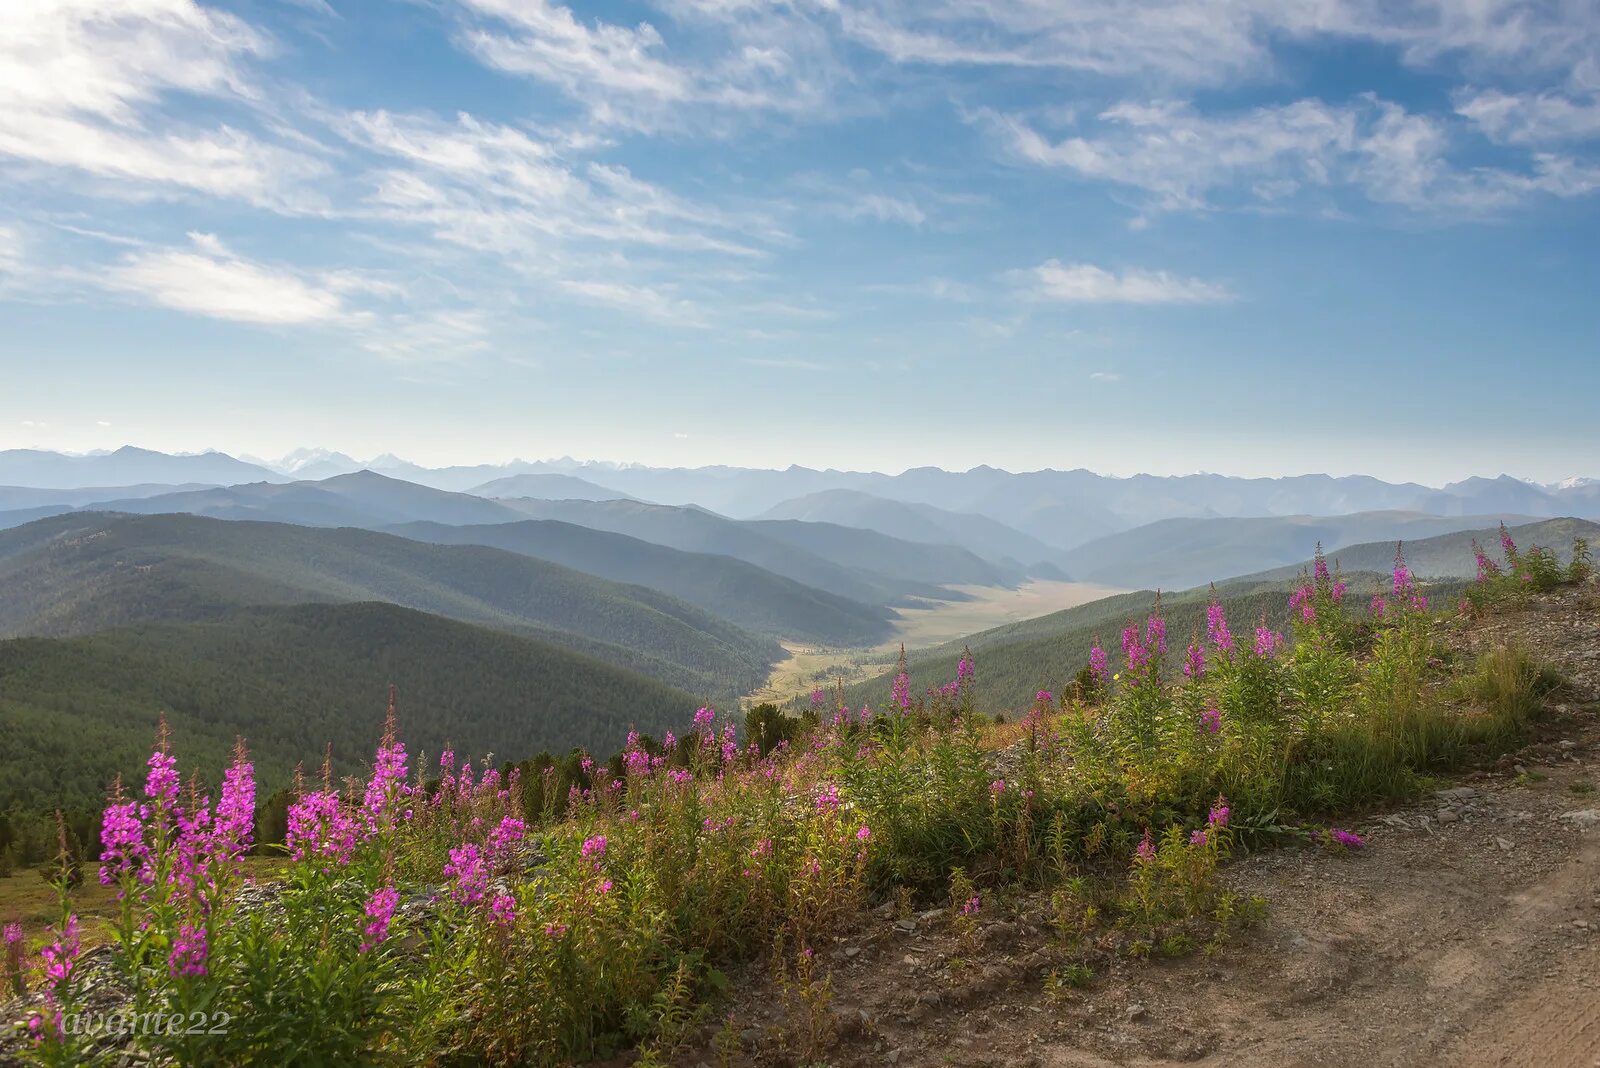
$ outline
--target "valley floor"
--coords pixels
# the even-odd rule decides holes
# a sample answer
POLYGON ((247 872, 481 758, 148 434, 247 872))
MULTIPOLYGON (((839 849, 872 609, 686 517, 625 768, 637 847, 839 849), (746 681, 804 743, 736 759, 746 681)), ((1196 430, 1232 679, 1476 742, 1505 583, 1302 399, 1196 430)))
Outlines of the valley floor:
POLYGON ((933 647, 980 631, 1065 610, 1128 591, 1121 588, 1090 583, 1033 581, 1014 589, 978 586, 956 586, 950 588, 970 599, 961 601, 928 601, 914 607, 900 607, 891 638, 876 647, 855 649, 833 649, 801 643, 783 642, 789 657, 774 666, 764 687, 746 696, 745 706, 766 702, 783 703, 841 677, 849 685, 884 674, 894 667, 902 643, 910 650, 933 647))
MULTIPOLYGON (((838 1036, 821 1061, 840 1066, 990 1065, 1083 1068, 1108 1065, 1417 1066, 1592 1068, 1600 1065, 1600 703, 1600 611, 1564 600, 1476 625, 1463 642, 1519 641, 1562 670, 1570 682, 1534 744, 1401 810, 1374 814, 1357 827, 1370 841, 1363 851, 1341 856, 1310 848, 1265 851, 1231 865, 1225 876, 1236 890, 1268 899, 1267 920, 1216 954, 1154 964, 1107 958, 1086 987, 1048 989, 1047 976, 1065 962, 1046 920, 1046 901, 1035 896, 990 905, 975 949, 958 947, 942 909, 909 918, 876 912, 820 955, 832 980, 831 1024, 838 1036)), ((804 1063, 796 1047, 797 1019, 770 980, 755 974, 731 1007, 743 1050, 732 1063, 804 1063)), ((718 1062, 710 1046, 690 1053, 683 1063, 718 1062)))

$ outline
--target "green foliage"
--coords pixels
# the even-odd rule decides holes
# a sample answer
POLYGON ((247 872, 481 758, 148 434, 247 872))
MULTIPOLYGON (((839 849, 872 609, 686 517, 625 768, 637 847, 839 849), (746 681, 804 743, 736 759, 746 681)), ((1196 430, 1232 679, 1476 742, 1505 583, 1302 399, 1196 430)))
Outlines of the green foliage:
POLYGON ((527 556, 483 546, 432 545, 364 530, 218 520, 187 515, 123 516, 75 512, 0 533, 0 636, 78 636, 114 626, 230 620, 243 608, 310 603, 383 602, 530 637, 633 670, 694 693, 726 697, 747 692, 765 679, 768 665, 783 655, 773 640, 754 637, 718 617, 654 590, 614 583, 527 556))
MULTIPOLYGON (((267 792, 283 788, 297 762, 316 767, 328 743, 341 766, 356 770, 366 758, 388 685, 398 685, 413 744, 435 754, 449 744, 466 753, 528 753, 546 745, 608 751, 618 746, 631 726, 656 732, 687 717, 697 699, 650 680, 547 644, 378 603, 247 610, 218 623, 123 628, 73 640, 24 639, 0 643, 0 811, 45 812, 57 806, 76 812, 95 805, 117 773, 131 783, 141 769, 156 718, 164 712, 196 761, 212 768, 222 763, 239 734, 249 738, 267 792)), ((87 841, 95 840, 92 816, 74 825, 87 841)), ((0 819, 0 848, 10 831, 0 819)))
POLYGON ((873 607, 803 584, 731 556, 681 550, 604 530, 597 530, 555 520, 468 526, 421 523, 389 528, 392 533, 425 542, 486 545, 546 560, 615 582, 644 586, 669 594, 750 631, 823 644, 851 646, 876 644, 888 634, 888 614, 882 607, 873 607))

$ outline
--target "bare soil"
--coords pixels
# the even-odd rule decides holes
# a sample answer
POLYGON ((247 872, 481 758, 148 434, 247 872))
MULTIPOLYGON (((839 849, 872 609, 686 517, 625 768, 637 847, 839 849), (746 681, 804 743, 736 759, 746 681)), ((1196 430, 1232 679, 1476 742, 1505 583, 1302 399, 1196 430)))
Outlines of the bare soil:
MULTIPOLYGON (((1214 954, 1147 962, 1110 958, 1085 988, 1047 991, 1045 977, 1065 960, 1037 896, 990 907, 975 948, 960 946, 942 911, 906 920, 874 913, 817 956, 833 987, 823 1049, 804 1048, 805 1015, 761 971, 740 977, 726 1035, 740 1035, 733 1064, 931 1065, 1087 1068, 1109 1065, 1392 1066, 1600 1068, 1600 792, 1600 610, 1590 594, 1558 597, 1463 628, 1454 638, 1468 649, 1511 640, 1529 648, 1567 677, 1532 745, 1490 767, 1444 783, 1423 801, 1357 821, 1368 848, 1341 856, 1311 846, 1258 853, 1228 866, 1224 879, 1239 892, 1268 898, 1267 920, 1214 954)), ((708 1027, 682 1064, 722 1061, 708 1027)))

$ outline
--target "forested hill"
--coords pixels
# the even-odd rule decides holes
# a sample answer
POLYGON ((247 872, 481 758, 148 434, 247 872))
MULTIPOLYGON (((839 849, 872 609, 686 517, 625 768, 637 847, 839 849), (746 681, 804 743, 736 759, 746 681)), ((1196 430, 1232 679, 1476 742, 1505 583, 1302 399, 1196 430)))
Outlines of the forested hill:
POLYGON ((121 627, 81 638, 0 640, 0 812, 94 806, 116 773, 133 782, 148 755, 159 715, 165 713, 183 744, 184 766, 220 767, 238 735, 247 739, 266 790, 284 786, 297 761, 315 769, 330 742, 339 768, 364 767, 384 717, 387 686, 397 685, 406 738, 414 753, 453 744, 458 752, 521 759, 544 749, 559 753, 579 745, 605 755, 620 747, 631 725, 658 734, 687 720, 699 702, 691 695, 560 647, 387 604, 356 604, 244 609, 215 622, 121 627))
POLYGON ((390 532, 415 540, 448 544, 481 544, 523 553, 615 581, 641 585, 665 592, 755 632, 835 645, 870 645, 888 636, 890 612, 811 587, 731 556, 684 551, 622 534, 587 528, 556 520, 530 520, 514 523, 462 526, 419 522, 390 528, 390 532))
POLYGON ((752 635, 723 619, 655 590, 615 583, 525 555, 488 547, 433 545, 366 530, 221 520, 185 515, 132 516, 73 512, 0 533, 0 636, 73 636, 120 624, 214 620, 246 605, 382 601, 509 631, 537 631, 548 640, 569 643, 579 650, 633 666, 643 666, 640 656, 675 666, 658 678, 710 694, 728 695, 749 691, 781 651, 773 640, 752 635), (614 659, 602 644, 619 648, 614 659))

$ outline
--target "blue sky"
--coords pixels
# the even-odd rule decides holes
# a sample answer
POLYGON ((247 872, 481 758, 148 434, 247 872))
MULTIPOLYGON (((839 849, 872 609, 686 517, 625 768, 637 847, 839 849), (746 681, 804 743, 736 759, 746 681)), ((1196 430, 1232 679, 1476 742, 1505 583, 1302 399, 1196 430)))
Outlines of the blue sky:
POLYGON ((1600 15, 1588 0, 920 0, 661 0, 560 5, 553 0, 253 0, 10 0, 0 18, 0 447, 219 449, 272 457, 304 444, 439 464, 564 455, 668 464, 1083 467, 1111 473, 1356 471, 1429 481, 1500 471, 1543 479, 1600 472, 1600 300, 1600 15))

